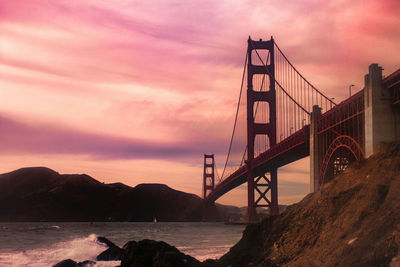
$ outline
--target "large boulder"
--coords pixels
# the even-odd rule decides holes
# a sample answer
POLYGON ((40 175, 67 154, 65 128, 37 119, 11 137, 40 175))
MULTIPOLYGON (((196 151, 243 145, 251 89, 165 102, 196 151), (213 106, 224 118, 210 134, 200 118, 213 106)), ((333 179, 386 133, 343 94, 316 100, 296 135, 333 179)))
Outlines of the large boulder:
POLYGON ((55 267, 91 267, 97 264, 96 263, 96 262, 88 260, 81 262, 78 263, 73 260, 69 259, 66 259, 52 266, 55 267))
POLYGON ((70 259, 65 259, 67 260, 64 260, 52 266, 55 267, 75 267, 77 266, 77 262, 74 261, 70 259))
POLYGON ((121 267, 140 267, 144 266, 153 267, 196 267, 202 265, 199 261, 192 257, 184 254, 180 252, 177 248, 168 244, 164 242, 160 241, 148 240, 146 239, 138 242, 132 241, 128 242, 124 247, 125 251, 121 263, 121 267))
POLYGON ((121 260, 124 252, 124 249, 122 249, 106 238, 104 237, 99 237, 98 236, 97 241, 106 245, 107 247, 108 245, 108 249, 99 254, 96 258, 96 260, 101 261, 117 261, 121 260))
POLYGON ((77 263, 77 267, 92 267, 96 265, 96 262, 89 260, 88 260, 81 262, 77 263))
POLYGON ((111 241, 105 237, 101 236, 97 237, 97 242, 105 244, 106 246, 110 248, 111 247, 116 247, 116 245, 111 241))
POLYGON ((96 258, 97 261, 117 261, 121 260, 122 256, 123 256, 124 250, 116 246, 117 247, 113 247, 109 248, 98 255, 96 258))

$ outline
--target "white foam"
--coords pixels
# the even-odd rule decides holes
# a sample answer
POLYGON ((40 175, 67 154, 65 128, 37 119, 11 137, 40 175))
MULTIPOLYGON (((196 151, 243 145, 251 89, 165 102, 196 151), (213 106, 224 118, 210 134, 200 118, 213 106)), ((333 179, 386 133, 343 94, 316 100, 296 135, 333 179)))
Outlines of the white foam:
MULTIPOLYGON (((96 256, 107 248, 102 244, 97 242, 97 237, 94 233, 84 238, 79 238, 68 241, 57 243, 48 248, 43 248, 18 252, 0 252, 0 266, 11 266, 9 267, 29 266, 34 267, 51 266, 65 259, 71 259, 77 262, 88 260, 95 261, 96 256)), ((106 262, 100 262, 95 265, 106 267, 119 265, 120 261, 106 262)))

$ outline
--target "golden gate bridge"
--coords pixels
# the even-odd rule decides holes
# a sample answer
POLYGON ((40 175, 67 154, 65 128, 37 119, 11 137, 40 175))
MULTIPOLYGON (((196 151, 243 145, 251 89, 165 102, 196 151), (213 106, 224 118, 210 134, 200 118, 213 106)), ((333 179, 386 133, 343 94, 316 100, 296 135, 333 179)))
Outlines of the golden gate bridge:
MULTIPOLYGON (((310 191, 317 191, 327 182, 340 173, 353 161, 369 156, 380 142, 400 139, 400 69, 384 79, 382 79, 382 68, 375 64, 371 65, 365 79, 365 88, 359 92, 338 104, 315 87, 295 68, 272 38, 266 41, 261 40, 255 41, 249 37, 234 125, 227 156, 221 176, 218 175, 213 154, 204 154, 203 189, 204 208, 203 219, 210 217, 206 211, 218 198, 234 188, 247 182, 248 200, 248 219, 252 222, 256 217, 256 207, 268 207, 271 214, 278 214, 278 168, 310 155, 310 191), (237 134, 238 119, 243 105, 243 88, 247 85, 246 104, 246 122, 247 142, 241 153, 232 153, 234 140, 237 134), (227 171, 229 167, 234 171, 227 171)), ((238 139, 245 139, 242 135, 238 139)))

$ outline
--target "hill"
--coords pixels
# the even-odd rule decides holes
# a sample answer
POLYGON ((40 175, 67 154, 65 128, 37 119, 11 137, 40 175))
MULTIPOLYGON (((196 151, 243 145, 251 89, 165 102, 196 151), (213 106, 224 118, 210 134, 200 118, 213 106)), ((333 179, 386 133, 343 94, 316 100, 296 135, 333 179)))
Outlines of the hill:
POLYGON ((354 163, 341 174, 323 187, 321 191, 307 195, 301 202, 290 206, 279 216, 269 216, 260 223, 248 226, 245 231, 241 240, 225 255, 218 262, 217 266, 389 266, 394 256, 399 255, 400 241, 400 144, 392 144, 381 147, 379 152, 364 161, 354 163))
MULTIPOLYGON (((85 174, 60 174, 50 169, 44 167, 21 168, 15 171, 0 175, 0 221, 152 221, 155 216, 160 221, 200 221, 202 213, 202 199, 195 195, 175 190, 163 184, 142 184, 132 187, 120 183, 104 184, 85 174)), ((215 207, 218 220, 226 220, 228 215, 233 212, 231 207, 220 205, 215 207)), ((236 208, 239 215, 239 208, 236 208)))

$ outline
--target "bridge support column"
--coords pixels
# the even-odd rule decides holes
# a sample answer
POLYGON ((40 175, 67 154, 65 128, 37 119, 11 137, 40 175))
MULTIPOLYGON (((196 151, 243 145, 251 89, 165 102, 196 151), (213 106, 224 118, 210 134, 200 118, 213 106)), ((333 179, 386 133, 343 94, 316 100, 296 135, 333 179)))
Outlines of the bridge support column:
POLYGON ((256 135, 267 135, 270 147, 276 145, 276 101, 275 78, 274 41, 271 36, 271 40, 265 41, 261 40, 255 41, 249 37, 248 41, 247 60, 247 134, 247 159, 248 175, 247 179, 248 187, 248 220, 252 221, 256 220, 256 207, 269 207, 272 214, 276 212, 277 200, 277 186, 276 171, 271 174, 271 178, 268 180, 264 173, 259 176, 259 170, 255 170, 253 165, 255 156, 254 148, 256 135), (257 102, 261 102, 268 103, 268 110, 265 115, 269 117, 267 122, 255 122, 255 116, 254 109, 257 102), (256 74, 263 78, 269 86, 265 91, 260 88, 254 88, 253 83, 253 79, 256 74), (268 53, 269 57, 269 61, 260 57, 257 50, 262 50, 268 53), (268 200, 266 193, 271 190, 271 198, 276 198, 273 200, 268 200), (255 201, 255 190, 260 194, 260 197, 255 201), (252 56, 255 56, 260 59, 253 62, 252 56), (262 199, 268 204, 258 204, 262 199), (260 183, 258 182, 265 179, 265 182, 260 183), (259 187, 265 187, 264 190, 259 187), (260 62, 264 63, 261 66, 260 62))
POLYGON ((214 171, 215 167, 214 154, 204 154, 204 159, 203 182, 203 193, 202 191, 203 197, 203 209, 202 213, 203 221, 214 221, 216 216, 215 211, 215 206, 214 202, 210 203, 206 202, 207 193, 213 190, 215 186, 215 173, 214 171))
POLYGON ((364 97, 365 109, 365 156, 368 157, 374 153, 380 142, 390 142, 395 141, 396 137, 395 128, 395 117, 391 105, 391 97, 390 92, 383 87, 382 78, 382 68, 376 64, 371 64, 369 67, 369 73, 365 77, 364 97))
POLYGON ((254 199, 254 186, 255 182, 253 176, 251 161, 247 161, 248 171, 247 175, 248 195, 248 201, 247 216, 248 221, 255 221, 256 219, 256 209, 254 199))
POLYGON ((279 214, 278 197, 278 191, 277 172, 277 168, 275 168, 270 172, 271 176, 271 182, 270 180, 271 186, 271 196, 270 211, 272 215, 277 215, 279 214))
POLYGON ((214 168, 215 164, 214 159, 214 154, 209 154, 211 155, 204 154, 204 161, 203 180, 203 199, 205 199, 208 191, 212 191, 214 189, 215 183, 214 168))
POLYGON ((319 144, 317 138, 317 121, 322 114, 321 110, 322 110, 319 106, 315 105, 311 114, 310 133, 310 192, 317 192, 320 188, 319 180, 320 170, 320 160, 321 162, 319 151, 320 151, 319 144))
POLYGON ((248 192, 248 217, 249 221, 253 221, 257 220, 256 207, 270 208, 270 214, 275 215, 279 215, 278 198, 277 173, 277 168, 273 168, 268 171, 254 177, 249 175, 247 179, 251 179, 249 185, 252 186, 252 190, 248 192))

